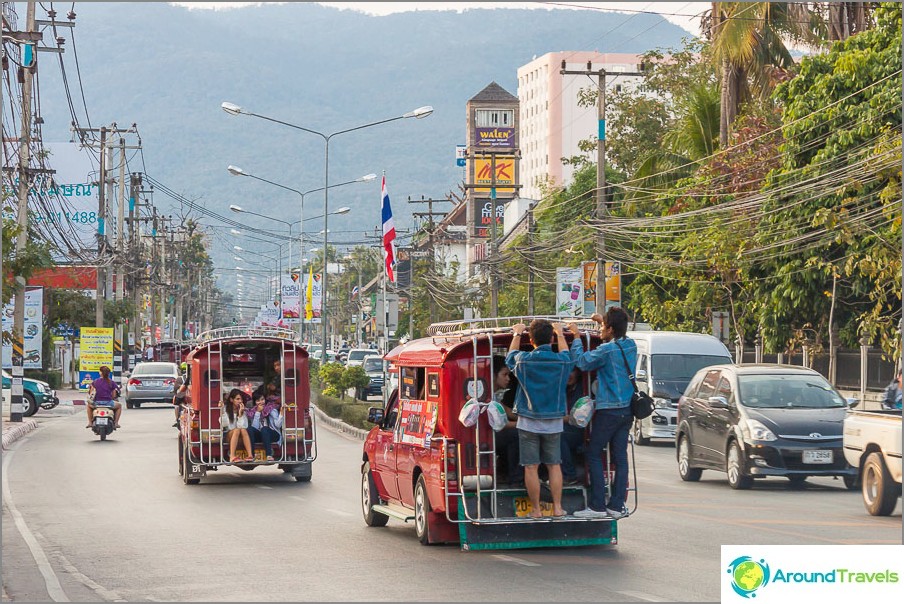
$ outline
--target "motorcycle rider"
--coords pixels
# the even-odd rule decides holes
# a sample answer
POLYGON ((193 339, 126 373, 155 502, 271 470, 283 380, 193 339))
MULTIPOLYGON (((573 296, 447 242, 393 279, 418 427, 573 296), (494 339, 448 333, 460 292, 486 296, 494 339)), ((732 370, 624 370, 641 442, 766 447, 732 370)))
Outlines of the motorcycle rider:
POLYGON ((88 418, 88 422, 85 428, 92 428, 93 420, 93 412, 98 403, 114 403, 114 428, 120 428, 119 421, 122 409, 121 403, 116 400, 120 395, 120 390, 118 386, 110 377, 110 368, 104 365, 99 368, 101 376, 92 382, 89 388, 89 398, 86 404, 86 409, 88 418))
POLYGON ((180 365, 180 375, 176 380, 175 385, 176 389, 173 402, 175 413, 175 421, 172 427, 179 428, 179 422, 182 410, 182 401, 184 400, 188 387, 188 366, 187 362, 182 362, 180 365))

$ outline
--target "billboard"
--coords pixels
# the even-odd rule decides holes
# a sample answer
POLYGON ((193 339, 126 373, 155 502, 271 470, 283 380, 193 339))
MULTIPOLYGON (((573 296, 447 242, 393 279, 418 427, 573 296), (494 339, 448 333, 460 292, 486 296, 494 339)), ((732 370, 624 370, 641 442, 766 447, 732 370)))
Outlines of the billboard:
POLYGON ((289 275, 283 275, 281 278, 281 296, 282 317, 286 324, 291 324, 298 323, 300 315, 301 291, 299 276, 296 272, 289 275))
POLYGON ((556 267, 556 316, 565 317, 578 317, 583 316, 584 310, 583 285, 583 267, 572 268, 568 267, 556 267))
POLYGON ((81 327, 80 332, 80 349, 79 388, 86 391, 91 383, 100 376, 99 368, 104 365, 113 369, 114 328, 81 327))
MULTIPOLYGON (((515 157, 507 155, 495 155, 495 188, 497 193, 504 193, 511 194, 515 192, 515 157)), ((474 159, 474 185, 478 185, 473 189, 474 194, 490 195, 493 182, 493 174, 494 156, 489 155, 485 157, 478 157, 474 159)))
MULTIPOLYGON (((493 222, 494 218, 493 205, 493 200, 488 198, 472 198, 473 232, 473 236, 481 238, 491 238, 493 234, 493 222)), ((504 229, 505 203, 509 200, 505 199, 496 199, 495 211, 496 233, 496 237, 502 237, 504 229)))
MULTIPOLYGON (((597 261, 588 261, 582 263, 583 282, 584 292, 583 315, 589 317, 596 311, 597 271, 597 261)), ((606 309, 617 306, 621 306, 621 271, 619 262, 606 262, 606 276, 605 283, 606 309)))
MULTIPOLYGON (((43 365, 42 353, 43 331, 43 287, 26 287, 25 298, 23 365, 24 369, 41 369, 43 365)), ((14 326, 14 312, 15 296, 13 296, 8 304, 4 306, 2 317, 2 331, 11 334, 14 326)), ((4 339, 2 346, 2 367, 9 370, 12 366, 12 342, 4 339)))
POLYGON ((477 127, 474 147, 481 149, 514 149, 515 143, 515 129, 502 127, 477 127))

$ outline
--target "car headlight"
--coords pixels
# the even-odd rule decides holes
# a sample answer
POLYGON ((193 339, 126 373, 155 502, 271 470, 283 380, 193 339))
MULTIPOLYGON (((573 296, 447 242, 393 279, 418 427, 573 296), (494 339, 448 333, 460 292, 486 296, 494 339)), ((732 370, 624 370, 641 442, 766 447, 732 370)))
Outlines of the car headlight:
POLYGON ((42 382, 36 382, 39 391, 43 392, 41 393, 46 393, 50 391, 50 387, 48 383, 42 382))
POLYGON ((776 440, 776 437, 772 431, 759 421, 754 419, 748 419, 747 424, 748 430, 752 439, 759 441, 772 441, 776 440))
POLYGON ((654 408, 671 408, 671 400, 664 398, 659 398, 653 397, 654 404, 654 408))

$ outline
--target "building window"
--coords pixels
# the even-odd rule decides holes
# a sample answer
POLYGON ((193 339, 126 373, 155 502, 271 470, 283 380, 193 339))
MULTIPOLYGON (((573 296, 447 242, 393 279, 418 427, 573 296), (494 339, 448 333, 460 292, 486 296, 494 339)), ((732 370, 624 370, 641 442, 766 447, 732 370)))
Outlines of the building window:
POLYGON ((514 119, 514 110, 510 109, 478 109, 476 112, 476 123, 477 127, 512 127, 514 119))

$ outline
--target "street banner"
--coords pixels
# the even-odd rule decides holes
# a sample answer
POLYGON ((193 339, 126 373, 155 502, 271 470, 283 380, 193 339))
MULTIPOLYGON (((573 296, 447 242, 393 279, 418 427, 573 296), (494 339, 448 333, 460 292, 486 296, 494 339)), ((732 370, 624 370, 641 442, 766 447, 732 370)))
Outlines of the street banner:
POLYGON ((582 263, 584 296, 583 315, 589 317, 596 312, 596 299, 597 269, 598 263, 595 261, 586 261, 582 263))
POLYGON ((557 267, 556 272, 556 316, 565 317, 579 317, 583 315, 584 306, 583 295, 583 268, 557 267))
MULTIPOLYGON (((43 369, 42 349, 43 337, 43 287, 36 287, 30 286, 26 288, 25 301, 23 368, 28 369, 43 369)), ((15 297, 14 295, 3 309, 2 318, 2 329, 4 333, 11 335, 14 327, 14 311, 15 297)), ((4 337, 2 347, 2 367, 7 370, 12 368, 12 342, 4 337)))
POLYGON ((305 318, 304 323, 317 324, 321 323, 322 299, 322 275, 319 273, 313 273, 315 274, 303 276, 305 281, 303 286, 306 293, 306 298, 309 297, 311 309, 311 318, 305 318))
POLYGON ((300 316, 300 306, 301 296, 299 273, 293 273, 290 275, 283 275, 281 278, 281 293, 282 315, 284 322, 288 324, 293 324, 298 323, 300 316))
MULTIPOLYGON (((582 263, 584 292, 583 315, 589 317, 596 312, 597 266, 597 261, 587 261, 582 263)), ((606 309, 621 305, 621 274, 619 262, 606 262, 606 309)))
POLYGON ((100 376, 100 367, 104 365, 113 369, 114 328, 106 328, 82 327, 80 331, 80 349, 79 388, 86 391, 91 383, 100 376))
POLYGON ((281 310, 280 302, 276 300, 272 300, 266 305, 262 306, 259 314, 261 326, 268 327, 286 327, 286 323, 284 322, 281 310))
POLYGON ((620 262, 605 262, 606 274, 605 280, 606 288, 606 309, 617 306, 621 307, 621 277, 620 262))

